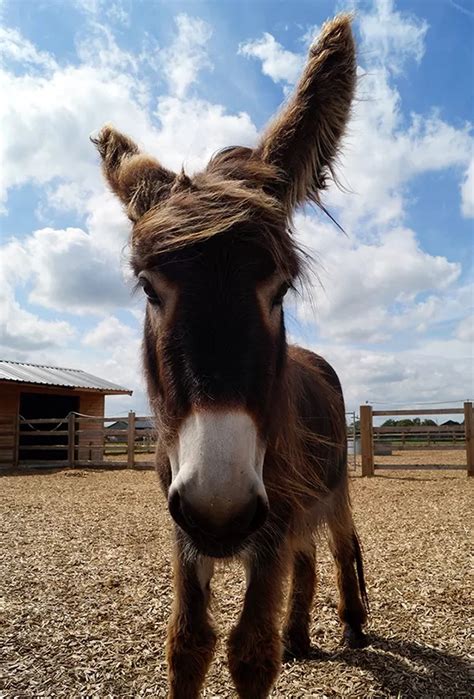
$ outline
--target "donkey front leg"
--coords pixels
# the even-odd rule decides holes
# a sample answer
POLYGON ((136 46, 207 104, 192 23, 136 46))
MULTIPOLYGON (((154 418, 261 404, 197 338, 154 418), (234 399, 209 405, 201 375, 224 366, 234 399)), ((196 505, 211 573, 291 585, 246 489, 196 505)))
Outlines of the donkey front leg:
POLYGON ((339 603, 338 610, 339 616, 344 626, 343 643, 351 648, 360 648, 367 645, 367 640, 362 628, 366 621, 368 603, 364 575, 362 555, 358 538, 353 521, 349 506, 345 506, 338 519, 332 517, 329 523, 330 543, 337 570, 337 581, 339 592, 339 603))
POLYGON ((213 562, 209 559, 198 558, 195 562, 187 562, 177 555, 174 564, 175 598, 171 617, 168 628, 167 649, 168 674, 170 687, 169 699, 196 699, 199 695, 208 668, 212 658, 216 640, 216 636, 209 619, 208 606, 210 595, 210 581, 213 571, 213 562))
POLYGON ((265 699, 271 690, 280 672, 282 660, 282 643, 279 631, 279 615, 281 609, 286 568, 284 560, 276 552, 272 560, 268 557, 263 561, 256 559, 246 563, 247 587, 243 609, 238 623, 231 633, 228 643, 228 652, 229 668, 240 699, 265 699))
POLYGON ((286 619, 284 626, 283 637, 285 660, 309 657, 311 647, 309 632, 311 607, 314 595, 316 582, 315 557, 315 543, 311 540, 305 549, 295 551, 294 555, 291 588, 286 619))

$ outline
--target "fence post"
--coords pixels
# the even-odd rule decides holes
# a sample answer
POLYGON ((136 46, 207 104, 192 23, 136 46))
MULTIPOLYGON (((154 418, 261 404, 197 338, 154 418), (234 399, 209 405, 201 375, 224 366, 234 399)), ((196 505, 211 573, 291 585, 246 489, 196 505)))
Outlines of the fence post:
POLYGON ((17 468, 19 464, 19 457, 20 435, 20 421, 21 419, 18 413, 15 420, 15 440, 14 445, 13 464, 13 468, 17 468))
POLYGON ((68 416, 68 467, 74 467, 75 461, 75 414, 71 412, 68 416))
POLYGON ((128 468, 133 468, 134 466, 135 435, 135 411, 129 411, 128 418, 128 435, 127 439, 128 457, 128 468))
POLYGON ((465 432, 466 450, 467 472, 468 477, 474 477, 474 427, 473 406, 472 402, 464 402, 464 414, 465 432))
POLYGON ((368 405, 362 405, 360 408, 360 427, 361 449, 362 476, 374 476, 374 471, 373 437, 373 423, 372 406, 368 405))

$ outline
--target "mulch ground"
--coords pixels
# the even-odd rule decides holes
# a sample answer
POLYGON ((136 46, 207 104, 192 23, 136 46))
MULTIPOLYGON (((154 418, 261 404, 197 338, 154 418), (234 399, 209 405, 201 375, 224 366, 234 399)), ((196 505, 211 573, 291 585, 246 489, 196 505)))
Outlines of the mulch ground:
MULTIPOLYGON (((163 649, 172 595, 168 515, 153 471, 77 471, 5 476, 0 479, 1 536, 0 559, 0 697, 43 697, 166 697, 166 672, 163 649)), ((461 472, 383 472, 371 479, 351 478, 355 515, 364 547, 371 608, 369 629, 372 645, 361 651, 344 651, 339 645, 341 630, 337 617, 333 567, 324 540, 320 546, 318 566, 319 581, 311 631, 314 647, 319 649, 313 661, 286 663, 271 697, 472 697, 468 663, 471 590, 469 581, 468 531, 472 523, 472 482, 461 472)), ((244 592, 244 572, 236 565, 227 565, 213 578, 214 614, 220 637, 217 654, 209 673, 203 697, 235 698, 225 660, 225 636, 236 620, 244 592)))

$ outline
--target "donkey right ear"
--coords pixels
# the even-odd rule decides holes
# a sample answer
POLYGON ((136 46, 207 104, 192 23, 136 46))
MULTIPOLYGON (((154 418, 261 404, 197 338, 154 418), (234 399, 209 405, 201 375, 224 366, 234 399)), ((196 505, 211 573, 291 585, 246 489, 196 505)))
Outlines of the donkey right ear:
POLYGON ((138 147, 132 140, 109 125, 105 125, 96 138, 91 138, 92 143, 96 146, 102 159, 102 167, 104 175, 113 192, 117 195, 125 206, 129 218, 135 222, 169 192, 176 175, 162 166, 157 160, 145 154, 141 153, 138 147))
POLYGON ((326 187, 327 176, 333 174, 334 161, 348 120, 356 82, 356 63, 354 42, 351 30, 351 15, 340 15, 324 25, 317 41, 311 48, 305 69, 292 96, 280 114, 270 123, 257 149, 257 155, 266 162, 277 167, 281 175, 277 194, 289 211, 308 200, 319 202, 319 192, 326 187))

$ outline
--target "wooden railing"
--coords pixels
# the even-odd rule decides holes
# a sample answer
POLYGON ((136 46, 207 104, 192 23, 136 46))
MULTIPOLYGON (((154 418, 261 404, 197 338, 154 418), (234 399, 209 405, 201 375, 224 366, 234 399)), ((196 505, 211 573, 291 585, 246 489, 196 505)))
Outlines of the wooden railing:
POLYGON ((140 423, 154 424, 151 417, 137 417, 134 412, 130 412, 127 417, 97 417, 71 413, 63 418, 44 418, 26 419, 20 417, 13 446, 13 453, 9 453, 3 463, 18 464, 25 466, 94 466, 132 468, 149 468, 153 466, 153 454, 155 449, 156 433, 153 427, 141 429, 140 423), (113 423, 119 423, 121 427, 116 427, 113 423))
POLYGON ((422 410, 411 409, 395 410, 375 410, 369 405, 360 405, 360 428, 362 476, 373 476, 375 469, 462 469, 462 466, 439 464, 418 465, 402 464, 375 463, 374 454, 374 443, 391 443, 394 449, 434 449, 461 448, 465 444, 466 454, 466 467, 468 476, 474 476, 474 416, 472 402, 465 402, 462 408, 446 408, 422 410), (464 425, 454 426, 450 425, 432 426, 422 425, 377 427, 373 425, 373 418, 379 416, 454 415, 464 415, 464 425))

